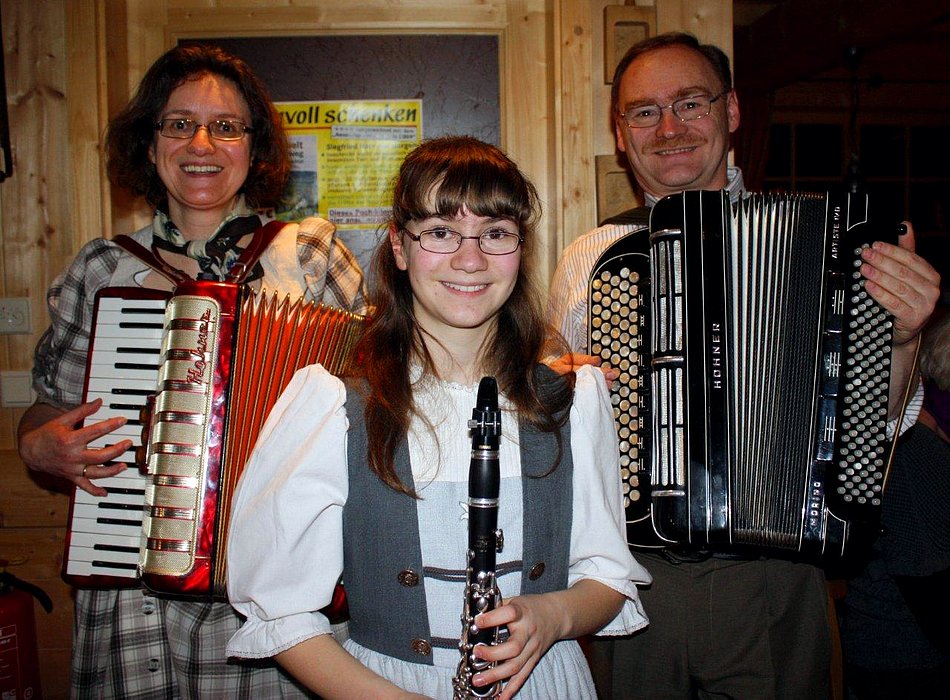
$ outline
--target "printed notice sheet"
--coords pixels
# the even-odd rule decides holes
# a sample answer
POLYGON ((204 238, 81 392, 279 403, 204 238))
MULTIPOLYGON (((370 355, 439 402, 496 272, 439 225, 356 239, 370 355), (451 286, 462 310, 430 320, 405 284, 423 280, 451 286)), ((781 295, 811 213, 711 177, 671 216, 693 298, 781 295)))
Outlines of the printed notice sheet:
POLYGON ((393 180, 405 155, 419 143, 422 137, 422 100, 346 100, 348 101, 280 102, 276 104, 289 138, 293 165, 285 205, 277 214, 280 220, 293 221, 310 216, 321 216, 336 224, 341 238, 357 257, 364 270, 368 269, 369 258, 391 209, 391 191, 393 180))

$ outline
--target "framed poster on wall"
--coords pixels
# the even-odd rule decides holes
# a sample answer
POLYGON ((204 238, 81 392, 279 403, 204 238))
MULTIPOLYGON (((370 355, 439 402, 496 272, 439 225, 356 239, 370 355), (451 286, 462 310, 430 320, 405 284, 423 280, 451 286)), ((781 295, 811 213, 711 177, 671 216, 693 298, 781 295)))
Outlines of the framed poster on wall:
POLYGON ((243 37, 190 39, 181 43, 212 43, 244 59, 267 86, 288 126, 296 165, 284 218, 318 215, 337 223, 340 237, 355 254, 366 271, 390 206, 391 184, 403 156, 422 138, 465 134, 501 146, 499 38, 497 34, 422 34, 343 34, 323 36, 243 37), (334 126, 338 140, 330 147, 334 126))

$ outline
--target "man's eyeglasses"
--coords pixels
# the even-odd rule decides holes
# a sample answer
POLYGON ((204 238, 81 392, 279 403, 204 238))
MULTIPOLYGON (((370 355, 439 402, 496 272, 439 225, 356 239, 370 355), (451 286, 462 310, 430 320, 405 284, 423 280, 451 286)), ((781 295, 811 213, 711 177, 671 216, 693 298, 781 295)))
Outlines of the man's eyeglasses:
POLYGON ((253 129, 238 120, 213 120, 204 125, 191 119, 179 118, 166 118, 158 122, 155 126, 162 136, 179 139, 191 139, 200 127, 206 128, 210 137, 222 141, 231 141, 240 140, 247 133, 253 133, 253 129))
POLYGON ((523 242, 523 238, 517 234, 502 230, 489 230, 477 236, 464 236, 458 232, 448 228, 434 228, 415 234, 405 229, 402 230, 413 240, 419 243, 422 249, 429 252, 443 254, 449 254, 454 253, 460 249, 463 239, 472 239, 477 240, 480 250, 487 255, 506 255, 515 252, 523 242))
POLYGON ((642 128, 655 126, 661 121, 663 109, 671 109, 674 115, 682 121, 689 121, 703 118, 709 115, 713 103, 729 93, 728 90, 712 96, 702 94, 679 99, 666 106, 652 104, 632 106, 620 114, 626 125, 633 128, 642 128))

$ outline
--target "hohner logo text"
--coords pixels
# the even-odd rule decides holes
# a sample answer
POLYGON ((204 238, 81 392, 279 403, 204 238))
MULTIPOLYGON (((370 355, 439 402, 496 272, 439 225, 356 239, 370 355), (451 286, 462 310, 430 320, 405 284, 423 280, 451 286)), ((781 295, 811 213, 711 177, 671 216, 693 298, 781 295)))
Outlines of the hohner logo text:
POLYGON ((712 388, 717 389, 722 389, 722 347, 721 324, 717 322, 712 322, 710 332, 710 361, 712 381, 712 388))

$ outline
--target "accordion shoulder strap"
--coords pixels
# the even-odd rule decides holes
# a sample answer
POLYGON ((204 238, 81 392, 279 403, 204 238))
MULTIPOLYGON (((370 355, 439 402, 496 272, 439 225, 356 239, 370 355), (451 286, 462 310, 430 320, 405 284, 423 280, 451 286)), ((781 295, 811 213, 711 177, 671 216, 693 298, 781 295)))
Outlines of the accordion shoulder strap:
POLYGON ((227 282, 242 283, 253 270, 257 262, 270 243, 285 226, 285 222, 274 220, 254 230, 252 241, 231 267, 226 278, 227 282))
POLYGON ((610 224, 617 225, 630 225, 632 224, 645 227, 649 225, 651 207, 647 206, 642 206, 627 210, 606 219, 598 224, 602 226, 610 224))
MULTIPOLYGON (((284 226, 285 222, 274 220, 256 229, 251 242, 231 267, 226 282, 242 283, 252 271, 264 251, 284 226)), ((154 250, 150 250, 136 241, 130 235, 120 234, 111 240, 127 252, 143 262, 176 285, 191 279, 188 275, 165 262, 154 250)))
POLYGON ((157 254, 135 241, 131 236, 124 234, 119 234, 111 240, 127 252, 143 262, 176 285, 191 278, 184 273, 168 264, 157 254))
POLYGON ((888 454, 887 464, 885 465, 884 480, 881 490, 885 490, 890 476, 891 468, 895 460, 899 441, 898 439, 902 434, 902 429, 907 409, 917 391, 921 378, 919 373, 921 344, 921 337, 918 333, 914 355, 906 386, 903 393, 900 410, 896 418, 893 437, 888 454))

